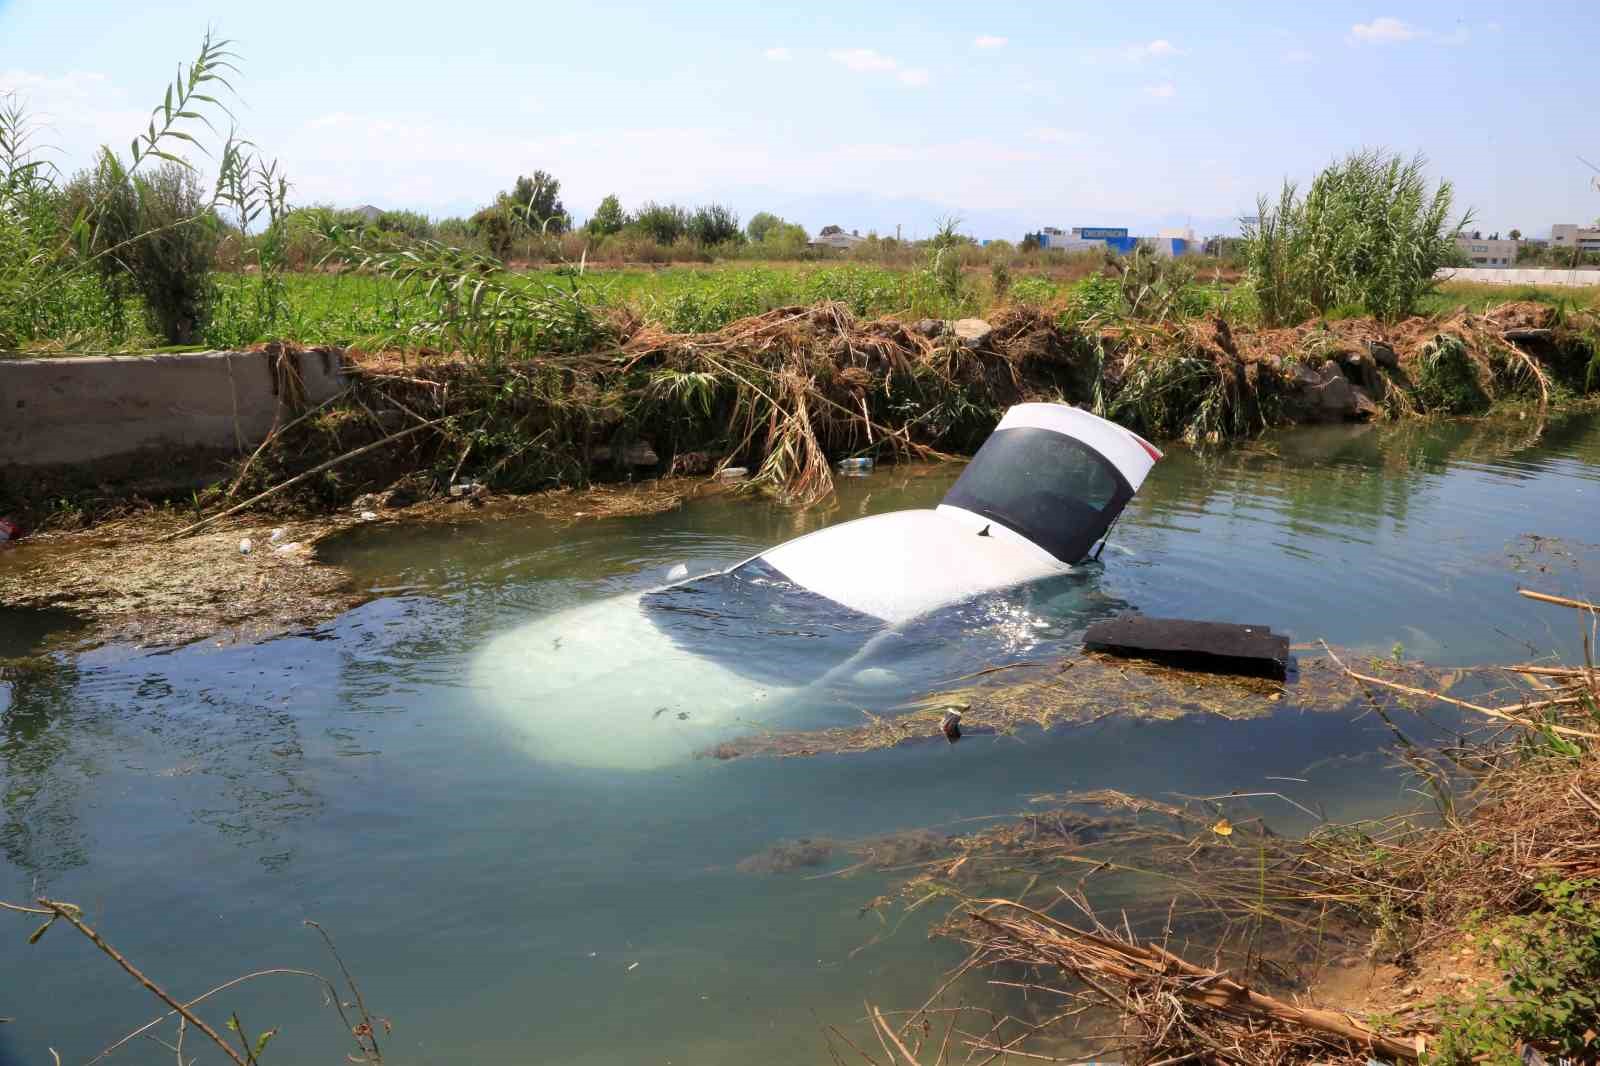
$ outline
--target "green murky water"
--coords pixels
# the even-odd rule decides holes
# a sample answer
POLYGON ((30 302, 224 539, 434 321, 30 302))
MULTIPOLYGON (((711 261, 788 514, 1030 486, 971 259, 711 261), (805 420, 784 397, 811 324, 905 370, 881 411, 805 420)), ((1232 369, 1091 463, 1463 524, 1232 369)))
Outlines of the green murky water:
MULTIPOLYGON (((0 899, 43 893, 79 902, 116 945, 179 995, 194 995, 234 975, 270 966, 326 966, 304 917, 332 930, 376 1010, 393 1020, 389 1062, 774 1063, 826 1062, 821 1026, 859 1018, 862 1003, 919 1005, 957 954, 910 922, 892 936, 859 906, 886 888, 883 877, 754 876, 736 871, 739 860, 788 837, 854 838, 930 825, 951 832, 1018 809, 1036 792, 1113 787, 1159 795, 1259 789, 1265 779, 1334 818, 1376 814, 1415 801, 1390 765, 1382 725, 1354 714, 1284 714, 1258 721, 1103 722, 1056 732, 787 761, 674 758, 652 770, 580 768, 547 759, 486 705, 474 665, 488 641, 533 620, 661 583, 675 566, 720 567, 825 522, 937 501, 954 472, 916 468, 845 481, 833 506, 804 514, 723 497, 660 516, 558 527, 521 520, 452 529, 369 531, 336 551, 377 599, 311 633, 240 648, 201 646, 154 654, 108 647, 0 685, 0 899)), ((1177 450, 1159 466, 1114 533, 1112 548, 1059 592, 988 621, 1017 631, 998 643, 959 625, 936 634, 898 684, 916 687, 984 660, 1071 652, 1087 618, 1115 609, 1267 623, 1295 637, 1461 665, 1579 648, 1575 619, 1514 597, 1518 584, 1591 597, 1580 565, 1600 539, 1600 420, 1588 415, 1559 421, 1301 430, 1208 458, 1177 450)), ((152 1001, 87 945, 58 929, 30 948, 24 921, 9 919, 0 949, 0 1063, 82 1060, 156 1012, 152 1001)), ((225 1000, 253 1030, 282 1025, 267 1062, 325 1062, 344 1052, 339 1026, 311 986, 283 979, 246 985, 225 1000)), ((808 650, 770 634, 749 652, 777 671, 804 672, 808 650)), ((844 721, 868 696, 856 690, 801 706, 801 724, 844 721)), ((0 614, 0 654, 17 654, 44 637, 35 620, 0 614)), ((1288 805, 1264 810, 1286 832, 1307 824, 1288 805)), ((144 1041, 117 1057, 148 1062, 171 1053, 144 1041)), ((675 744, 676 715, 639 723, 675 744)))

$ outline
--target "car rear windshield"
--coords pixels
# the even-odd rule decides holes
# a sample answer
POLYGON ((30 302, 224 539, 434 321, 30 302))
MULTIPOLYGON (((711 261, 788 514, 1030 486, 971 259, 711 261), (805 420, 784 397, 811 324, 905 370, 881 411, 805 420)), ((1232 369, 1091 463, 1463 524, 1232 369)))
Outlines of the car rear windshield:
POLYGON ((1080 561, 1103 535, 1132 496, 1133 490, 1111 462, 1080 441, 1055 431, 1037 428, 1015 428, 995 432, 985 443, 942 502, 987 517, 1023 535, 1065 563, 1080 561))

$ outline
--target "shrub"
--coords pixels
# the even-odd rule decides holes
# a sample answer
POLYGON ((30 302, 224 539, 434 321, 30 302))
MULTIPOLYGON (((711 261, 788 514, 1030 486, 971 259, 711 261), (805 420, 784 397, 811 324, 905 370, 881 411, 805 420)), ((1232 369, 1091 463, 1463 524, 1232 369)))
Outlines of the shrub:
POLYGON ((996 258, 991 265, 991 281, 995 299, 1003 301, 1011 287, 1011 275, 1009 267, 1004 260, 996 258))
POLYGON ((205 327, 211 292, 210 276, 224 231, 210 200, 193 168, 168 160, 149 173, 129 175, 118 158, 103 149, 94 170, 79 175, 66 192, 65 207, 76 218, 94 218, 81 251, 92 257, 111 307, 118 307, 126 293, 136 292, 143 302, 150 328, 171 344, 192 344, 205 327))
POLYGON ((1454 239, 1471 220, 1470 212, 1449 223, 1454 187, 1443 179, 1429 193, 1421 155, 1407 161, 1394 154, 1364 150, 1326 168, 1314 180, 1302 200, 1293 183, 1285 182, 1275 208, 1264 195, 1258 202, 1258 219, 1245 227, 1245 252, 1249 278, 1268 326, 1289 324, 1342 305, 1353 305, 1387 321, 1415 312, 1418 301, 1434 287, 1434 273, 1458 259, 1454 239))
POLYGON ((1505 979, 1505 987, 1493 994, 1480 993, 1471 1000, 1445 1002, 1440 1039, 1432 1051, 1431 1061, 1449 1066, 1477 1064, 1516 1066, 1529 1060, 1522 1053, 1528 1044, 1543 1049, 1550 1058, 1561 1056, 1574 1062, 1593 1061, 1596 1026, 1600 1028, 1600 906, 1593 901, 1597 885, 1593 882, 1554 880, 1538 884, 1539 903, 1533 914, 1509 918, 1484 939, 1505 979))
POLYGON ((751 218, 746 228, 746 234, 751 242, 760 242, 764 240, 768 232, 779 227, 786 225, 783 219, 771 213, 763 211, 758 213, 751 218))
POLYGON ((619 232, 627 221, 617 196, 612 194, 606 196, 586 224, 586 231, 595 236, 605 236, 619 232))
POLYGON ((740 241, 743 236, 738 215, 728 208, 721 205, 714 204, 699 207, 689 219, 688 235, 705 247, 740 241))
POLYGON ((559 197, 560 181, 542 170, 535 170, 532 176, 518 176, 510 193, 501 193, 498 200, 506 209, 508 216, 513 219, 518 228, 529 233, 537 232, 558 236, 570 228, 570 219, 559 197))
POLYGON ((650 201, 643 205, 629 220, 626 229, 638 235, 646 237, 661 245, 671 245, 688 231, 689 215, 684 209, 676 205, 663 205, 650 201))
POLYGON ((1460 338, 1450 334, 1439 334, 1425 347, 1417 364, 1416 394, 1426 410, 1458 415, 1478 413, 1486 409, 1491 403, 1481 384, 1476 366, 1460 338))
POLYGON ((1010 298, 1015 303, 1034 306, 1041 306, 1049 303, 1055 298, 1058 292, 1057 286, 1046 278, 1035 276, 1026 276, 1015 281, 1010 287, 1010 298))
POLYGON ((492 256, 503 259, 509 257, 517 232, 517 227, 505 204, 497 203, 475 213, 469 220, 470 234, 482 242, 492 256))
POLYGON ((412 239, 430 239, 434 237, 434 227, 426 215, 411 210, 391 210, 382 212, 373 224, 380 232, 401 234, 412 239))

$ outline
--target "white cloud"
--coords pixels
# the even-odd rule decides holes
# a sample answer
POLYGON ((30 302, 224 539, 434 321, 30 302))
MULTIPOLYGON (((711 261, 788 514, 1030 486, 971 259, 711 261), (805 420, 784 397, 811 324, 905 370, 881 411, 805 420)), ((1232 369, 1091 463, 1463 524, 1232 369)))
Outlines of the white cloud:
POLYGON ((898 61, 869 48, 857 49, 833 50, 828 53, 831 59, 855 72, 875 72, 892 71, 898 68, 898 61))
POLYGON ((1055 127, 1043 126, 1030 129, 1025 134, 1031 139, 1045 143, 1069 143, 1078 142, 1083 139, 1081 134, 1055 127))
MULTIPOLYGON (((146 129, 151 112, 129 104, 127 94, 100 72, 72 72, 56 75, 13 69, 0 71, 0 96, 14 94, 23 109, 33 134, 29 143, 36 158, 47 160, 67 172, 88 162, 102 143, 125 152, 131 136, 146 129)), ((202 128, 189 130, 205 141, 208 133, 202 128)), ((180 155, 199 156, 199 152, 180 149, 180 155)))
POLYGON ((987 35, 980 35, 974 39, 973 44, 980 49, 997 49, 1006 46, 1009 39, 1003 36, 987 35))
POLYGON ((336 111, 308 120, 305 124, 308 129, 320 129, 349 124, 353 120, 353 116, 346 112, 336 111))
POLYGON ((1175 97, 1177 93, 1176 86, 1170 82, 1164 82, 1144 87, 1145 93, 1154 98, 1166 99, 1175 97))
POLYGON ((1310 51, 1302 48, 1291 48, 1283 53, 1281 58, 1283 63, 1301 65, 1312 62, 1315 57, 1310 51))
POLYGON ((1364 44, 1390 44, 1407 42, 1425 36, 1421 31, 1397 18, 1385 16, 1377 18, 1368 23, 1358 23, 1352 26, 1351 39, 1353 43, 1364 44))
POLYGON ((1187 54, 1186 50, 1179 48, 1167 39, 1156 39, 1149 42, 1127 46, 1121 50, 1122 56, 1132 62, 1142 62, 1146 60, 1161 60, 1174 58, 1187 54))
POLYGON ((786 62, 792 59, 792 55, 789 49, 785 47, 773 47, 765 50, 763 54, 765 58, 771 61, 782 62, 786 62))
POLYGON ((931 74, 926 68, 904 68, 896 59, 869 48, 858 49, 832 50, 828 54, 831 59, 851 70, 860 73, 893 73, 899 82, 910 87, 924 87, 931 81, 931 74))

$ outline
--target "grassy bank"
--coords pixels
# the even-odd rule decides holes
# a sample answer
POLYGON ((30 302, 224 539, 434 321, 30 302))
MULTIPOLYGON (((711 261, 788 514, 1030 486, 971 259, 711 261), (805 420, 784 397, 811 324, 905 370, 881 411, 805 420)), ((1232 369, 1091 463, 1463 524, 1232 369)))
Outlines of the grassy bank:
MULTIPOLYGON (((467 315, 403 281, 358 275, 297 278, 325 323, 387 328, 392 344, 349 355, 350 390, 333 403, 280 426, 260 452, 217 468, 217 484, 181 502, 197 515, 231 509, 268 492, 254 508, 324 511, 374 493, 393 504, 439 496, 466 480, 493 492, 520 493, 665 473, 704 475, 724 466, 748 467, 752 484, 804 504, 830 492, 832 462, 851 454, 885 460, 971 454, 1010 404, 1041 399, 1081 405, 1158 440, 1217 443, 1292 422, 1481 414, 1509 404, 1545 409, 1581 400, 1600 384, 1596 315, 1548 303, 1517 303, 1383 324, 1366 317, 1327 319, 1275 330, 1231 326, 1226 293, 1180 288, 1164 295, 1171 313, 1137 318, 1121 281, 1098 276, 1031 303, 1012 299, 986 312, 989 332, 962 339, 943 317, 876 317, 884 310, 926 297, 925 310, 952 315, 976 310, 971 292, 949 302, 919 291, 916 275, 832 268, 682 274, 637 298, 650 275, 587 279, 533 275, 502 282, 493 309, 467 315)), ((46 485, 9 476, 0 487, 0 509, 33 524, 86 521, 123 503, 114 486, 46 485)))

